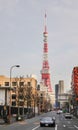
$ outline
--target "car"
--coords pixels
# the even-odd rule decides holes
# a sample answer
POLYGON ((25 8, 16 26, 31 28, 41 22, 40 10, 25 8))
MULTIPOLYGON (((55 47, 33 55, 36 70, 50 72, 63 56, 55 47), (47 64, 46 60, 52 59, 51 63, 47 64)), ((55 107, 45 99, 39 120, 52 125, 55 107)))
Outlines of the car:
POLYGON ((66 120, 67 119, 72 119, 73 116, 71 115, 73 114, 67 113, 65 115, 66 120))
POLYGON ((58 114, 64 113, 61 111, 63 110, 58 110, 57 113, 58 114))
POLYGON ((23 119, 23 117, 18 115, 16 117, 16 121, 22 121, 23 119))
POLYGON ((50 117, 42 117, 44 118, 40 119, 40 124, 41 128, 43 126, 50 126, 53 127, 51 126, 55 127, 55 118, 53 117, 54 118, 50 117))

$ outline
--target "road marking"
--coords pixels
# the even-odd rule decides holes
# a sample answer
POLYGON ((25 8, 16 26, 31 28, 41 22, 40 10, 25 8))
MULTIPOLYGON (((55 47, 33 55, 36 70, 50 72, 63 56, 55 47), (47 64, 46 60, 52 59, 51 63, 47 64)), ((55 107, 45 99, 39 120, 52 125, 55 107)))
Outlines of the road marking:
POLYGON ((63 125, 63 127, 66 127, 66 125, 63 125))
POLYGON ((39 124, 38 126, 32 129, 33 130, 35 130, 41 126, 39 124))
POLYGON ((55 129, 56 130, 57 130, 57 123, 55 129))
POLYGON ((74 125, 75 128, 78 129, 78 126, 74 125))

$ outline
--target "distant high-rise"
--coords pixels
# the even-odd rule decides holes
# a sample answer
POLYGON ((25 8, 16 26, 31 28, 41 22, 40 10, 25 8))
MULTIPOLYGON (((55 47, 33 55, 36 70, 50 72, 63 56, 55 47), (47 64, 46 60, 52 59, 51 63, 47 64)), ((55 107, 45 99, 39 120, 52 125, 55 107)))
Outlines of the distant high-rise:
POLYGON ((63 93, 64 95, 64 81, 62 80, 60 80, 58 84, 55 85, 55 104, 56 108, 60 107, 60 105, 59 98, 60 98, 63 93))
POLYGON ((65 93, 64 92, 64 82, 65 81, 61 80, 59 82, 59 89, 58 93, 61 94, 65 93))
POLYGON ((56 108, 59 107, 58 97, 59 85, 60 84, 56 84, 55 87, 55 106, 56 108))
POLYGON ((47 40, 48 34, 46 24, 46 13, 45 15, 45 27, 43 35, 44 37, 44 41, 43 54, 43 63, 41 73, 41 79, 44 84, 48 89, 48 92, 52 92, 52 90, 50 78, 50 69, 48 59, 48 44, 47 40))

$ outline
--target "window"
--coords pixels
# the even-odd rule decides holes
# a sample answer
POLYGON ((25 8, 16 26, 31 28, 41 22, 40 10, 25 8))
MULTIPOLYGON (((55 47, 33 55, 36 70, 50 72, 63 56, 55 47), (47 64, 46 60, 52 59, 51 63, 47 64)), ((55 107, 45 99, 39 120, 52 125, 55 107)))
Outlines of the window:
POLYGON ((12 106, 16 106, 16 102, 13 101, 12 104, 12 106))
POLYGON ((20 82, 20 86, 24 86, 24 82, 20 82))
POLYGON ((31 82, 26 83, 28 84, 29 87, 31 84, 31 82))
POLYGON ((16 86, 17 84, 17 82, 12 82, 12 86, 16 86))
POLYGON ((37 90, 40 90, 40 85, 38 85, 37 88, 37 90))
POLYGON ((19 99, 23 99, 24 98, 23 95, 19 95, 19 99))
POLYGON ((43 94, 41 94, 41 97, 43 97, 43 94))
POLYGON ((9 82, 5 82, 5 86, 9 86, 9 82))
POLYGON ((12 99, 16 99, 16 95, 14 93, 12 96, 12 99))

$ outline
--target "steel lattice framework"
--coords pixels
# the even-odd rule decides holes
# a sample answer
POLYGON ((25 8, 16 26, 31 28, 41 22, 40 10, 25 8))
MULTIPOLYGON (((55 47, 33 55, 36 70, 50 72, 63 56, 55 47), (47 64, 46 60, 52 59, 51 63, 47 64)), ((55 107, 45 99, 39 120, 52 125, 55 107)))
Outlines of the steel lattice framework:
POLYGON ((45 26, 43 34, 44 40, 43 54, 43 63, 41 73, 41 79, 44 84, 44 85, 48 87, 48 91, 51 92, 52 90, 50 78, 50 69, 48 59, 48 40, 47 42, 48 35, 46 23, 46 13, 45 15, 45 26))

